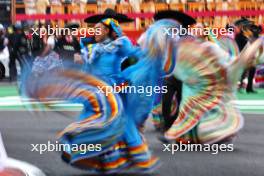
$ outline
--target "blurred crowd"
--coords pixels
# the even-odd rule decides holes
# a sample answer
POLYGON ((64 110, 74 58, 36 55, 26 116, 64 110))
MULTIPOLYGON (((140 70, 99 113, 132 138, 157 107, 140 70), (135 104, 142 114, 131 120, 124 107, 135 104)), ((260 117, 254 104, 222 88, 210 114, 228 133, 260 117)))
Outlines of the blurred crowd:
POLYGON ((149 9, 155 11, 154 3, 161 2, 166 3, 170 3, 170 0, 166 1, 166 0, 120 0, 35 0, 24 0, 26 14, 45 14, 47 10, 48 6, 51 6, 50 11, 51 14, 58 13, 62 13, 62 9, 58 7, 64 4, 67 5, 72 5, 79 6, 80 8, 80 13, 84 12, 84 11, 86 4, 99 4, 97 5, 105 4, 109 5, 124 4, 130 4, 132 7, 134 12, 139 12, 140 10, 140 4, 144 2, 144 3, 148 3, 150 4, 149 9))
MULTIPOLYGON (((17 23, 6 28, 1 24, 0 27, 0 56, 4 55, 4 51, 9 52, 5 56, 8 61, 8 65, 4 65, 4 68, 1 68, 0 77, 3 78, 8 74, 10 81, 16 81, 18 76, 23 69, 27 69, 31 70, 34 60, 38 57, 44 57, 49 54, 51 50, 56 49, 56 53, 60 53, 60 57, 67 59, 69 58, 73 58, 75 53, 80 53, 80 46, 79 39, 75 36, 68 35, 62 36, 40 36, 39 33, 34 33, 33 30, 35 28, 39 30, 48 27, 41 24, 37 26, 32 25, 28 23, 23 23, 17 22, 17 23)), ((0 60, 0 65, 3 65, 2 60, 0 60)), ((71 28, 71 26, 68 27, 71 28)))
MULTIPOLYGON (((264 10, 264 2, 261 0, 252 1, 228 0, 209 0, 205 1, 197 0, 68 0, 25 0, 20 2, 25 5, 21 6, 17 6, 17 14, 21 13, 30 15, 35 14, 85 14, 89 13, 90 14, 103 13, 106 8, 110 8, 115 10, 119 13, 127 14, 128 13, 156 13, 163 10, 172 10, 196 12, 211 11, 223 11, 236 10, 240 11, 251 10, 264 10)), ((209 23, 209 25, 217 27, 224 27, 227 23, 231 23, 239 18, 234 12, 233 15, 228 16, 220 15, 222 16, 198 17, 196 21, 209 23)), ((135 19, 135 25, 131 25, 127 26, 129 30, 139 30, 148 26, 153 22, 148 18, 144 18, 140 17, 135 19)), ((258 15, 249 15, 248 17, 257 24, 264 24, 263 17, 261 13, 258 15)), ((53 22, 53 24, 57 24, 60 26, 64 26, 64 20, 58 18, 58 22, 53 22)), ((40 22, 44 23, 46 21, 44 19, 40 22)), ((73 20, 77 21, 77 19, 71 19, 73 20)), ((17 1, 17 5, 19 4, 17 1)))
MULTIPOLYGON (((119 5, 131 5, 132 8, 131 11, 137 13, 142 11, 147 12, 155 12, 157 6, 165 11, 167 7, 163 5, 170 5, 175 4, 174 10, 185 10, 187 3, 197 2, 202 4, 197 4, 187 10, 195 11, 212 10, 224 10, 235 9, 239 10, 239 2, 244 2, 246 3, 251 1, 229 0, 209 0, 205 1, 199 0, 22 0, 16 2, 25 4, 25 10, 26 14, 45 14, 48 10, 51 14, 60 13, 64 13, 64 9, 60 7, 63 5, 71 5, 79 8, 79 13, 84 13, 86 4, 95 4, 99 6, 104 5, 108 5, 109 7, 119 5), (143 10, 141 5, 144 4, 143 10), (211 3, 216 3, 216 5, 211 3)), ((245 4, 241 4, 243 9, 264 9, 263 0, 256 0, 251 3, 245 4), (257 6, 253 3, 259 3, 257 6)), ((103 12, 105 10, 100 11, 98 8, 99 12, 103 12)))
MULTIPOLYGON (((82 53, 82 49, 88 46, 89 42, 93 43, 85 38, 81 38, 77 36, 69 34, 50 36, 40 36, 32 31, 35 27, 38 31, 43 28, 47 28, 47 24, 24 22, 26 23, 17 22, 16 24, 5 28, 3 25, 0 25, 0 55, 4 55, 4 51, 7 52, 6 57, 8 57, 8 65, 3 67, 0 62, 1 72, 1 78, 5 77, 5 75, 9 75, 10 81, 16 81, 19 73, 21 69, 32 68, 33 63, 36 58, 49 56, 52 50, 56 52, 51 57, 58 57, 62 58, 63 64, 74 63, 75 58, 81 57, 84 53, 82 53)), ((240 51, 249 43, 251 43, 258 38, 262 31, 262 28, 246 18, 242 18, 232 24, 228 24, 225 28, 233 28, 234 33, 231 38, 235 39, 240 51)), ((245 88, 243 80, 247 79, 247 92, 254 92, 253 87, 253 81, 256 71, 256 67, 253 66, 244 72, 240 82, 239 89, 245 88)), ((64 27, 70 29, 79 27, 79 24, 70 23, 64 27)), ((201 35, 199 36, 195 36, 205 40, 211 40, 209 36, 201 35)), ((195 25, 198 28, 203 28, 207 27, 205 24, 199 23, 195 25)))

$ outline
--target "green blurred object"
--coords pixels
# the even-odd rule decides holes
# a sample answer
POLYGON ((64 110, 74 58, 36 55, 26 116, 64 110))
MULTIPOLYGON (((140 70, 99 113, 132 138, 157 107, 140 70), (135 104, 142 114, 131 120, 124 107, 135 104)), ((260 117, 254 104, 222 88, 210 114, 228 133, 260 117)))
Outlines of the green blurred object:
POLYGON ((245 92, 247 91, 245 91, 241 93, 242 92, 237 92, 237 98, 240 100, 264 100, 264 89, 256 89, 257 93, 255 94, 249 94, 245 92))
POLYGON ((17 86, 13 85, 1 85, 0 88, 0 97, 11 96, 17 96, 19 95, 18 92, 17 86))
MULTIPOLYGON (((22 103, 18 101, 19 97, 18 89, 16 85, 4 84, 5 85, 0 85, 0 111, 27 111, 27 108, 22 103), (7 104, 10 103, 10 105, 7 104)), ((258 101, 263 102, 264 100, 264 89, 257 89, 255 90, 259 93, 255 94, 247 94, 245 91, 241 93, 242 92, 237 92, 237 96, 238 100, 242 102, 251 101, 251 102, 258 101)), ((243 113, 258 114, 264 114, 264 105, 262 109, 262 105, 257 105, 248 104, 244 105, 239 105, 238 107, 243 113)), ((82 107, 82 106, 68 104, 68 106, 64 105, 57 104, 52 106, 52 109, 35 109, 33 110, 40 111, 46 111, 50 110, 59 111, 81 111, 82 107)), ((127 65, 131 65, 135 64, 137 60, 136 59, 131 57, 126 61, 129 61, 123 64, 126 69, 127 65)))

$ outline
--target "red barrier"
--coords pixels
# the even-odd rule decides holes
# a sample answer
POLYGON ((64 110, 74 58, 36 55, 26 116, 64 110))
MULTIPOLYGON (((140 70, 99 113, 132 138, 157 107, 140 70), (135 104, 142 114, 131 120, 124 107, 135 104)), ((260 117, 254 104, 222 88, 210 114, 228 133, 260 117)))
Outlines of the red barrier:
MULTIPOLYGON (((47 14, 45 15, 41 14, 31 15, 21 14, 17 14, 16 17, 16 21, 31 20, 38 20, 42 19, 49 20, 63 20, 76 19, 80 19, 78 20, 84 19, 94 14, 47 14)), ((134 14, 126 14, 130 17, 135 18, 151 18, 153 17, 153 13, 142 13, 138 14, 132 13, 134 14)))
POLYGON ((125 35, 129 37, 133 44, 136 44, 138 39, 142 33, 144 31, 125 31, 125 33, 124 31, 125 35))
POLYGON ((187 12, 187 14, 191 15, 193 17, 206 17, 223 16, 255 16, 262 15, 264 14, 264 10, 229 10, 227 11, 211 11, 195 12, 187 12))
MULTIPOLYGON (((184 12, 194 17, 205 17, 224 16, 255 16, 262 15, 264 14, 264 10, 248 10, 244 11, 240 10, 232 10, 228 11, 212 11, 192 12, 184 12)), ((42 19, 49 20, 56 20, 61 19, 59 20, 79 19, 83 19, 89 16, 94 15, 92 14, 52 14, 42 15, 38 14, 34 15, 18 14, 16 15, 16 19, 17 21, 30 20, 38 20, 42 19)), ((152 18, 154 14, 152 13, 128 13, 127 15, 132 18, 152 18)))

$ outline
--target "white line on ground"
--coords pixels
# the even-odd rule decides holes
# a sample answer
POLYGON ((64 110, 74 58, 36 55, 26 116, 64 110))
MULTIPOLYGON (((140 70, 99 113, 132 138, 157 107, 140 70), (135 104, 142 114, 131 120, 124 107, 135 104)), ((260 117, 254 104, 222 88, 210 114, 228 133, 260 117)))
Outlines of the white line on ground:
MULTIPOLYGON (((24 99, 22 101, 21 97, 17 96, 9 96, 7 97, 0 97, 0 108, 10 108, 10 109, 15 106, 16 107, 20 107, 22 108, 16 110, 19 111, 23 111, 23 106, 36 105, 35 111, 42 111, 44 107, 40 106, 39 107, 37 106, 42 104, 41 103, 28 100, 24 99)), ((242 110, 264 110, 264 100, 236 100, 231 102, 238 108, 242 110)), ((65 108, 70 108, 69 111, 79 111, 82 109, 82 105, 80 104, 78 104, 68 103, 64 101, 60 101, 56 100, 58 101, 49 101, 49 105, 54 108, 63 108, 62 110, 64 111, 68 111, 65 108)), ((55 110, 44 108, 46 112, 47 111, 53 111, 55 110)))

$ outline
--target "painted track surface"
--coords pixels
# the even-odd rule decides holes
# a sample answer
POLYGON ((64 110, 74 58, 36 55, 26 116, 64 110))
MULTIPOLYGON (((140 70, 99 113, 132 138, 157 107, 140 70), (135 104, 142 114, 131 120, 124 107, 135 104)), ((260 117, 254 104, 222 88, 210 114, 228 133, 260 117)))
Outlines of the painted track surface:
MULTIPOLYGON (((231 152, 221 152, 216 155, 211 154, 208 152, 177 152, 173 155, 170 153, 161 151, 164 149, 161 143, 156 139, 156 135, 151 124, 147 124, 146 136, 155 154, 161 158, 162 163, 161 167, 154 176, 189 176, 193 175, 198 176, 232 176, 263 176, 264 170, 263 166, 264 160, 264 149, 263 151, 264 142, 263 138, 264 130, 263 126, 264 120, 264 115, 255 115, 245 114, 245 126, 234 142, 235 151, 231 152)), ((89 175, 89 173, 74 169, 64 164, 61 160, 57 152, 48 152, 41 155, 36 152, 31 152, 31 144, 46 144, 50 140, 55 142, 55 133, 75 119, 73 118, 66 118, 57 113, 51 112, 39 112, 34 114, 28 113, 30 112, 1 111, 0 118, 0 127, 6 146, 8 155, 11 157, 26 161, 32 163, 44 171, 49 176, 82 176, 89 175)), ((138 174, 133 174, 129 176, 135 176, 138 174)))
MULTIPOLYGON (((0 111, 27 111, 26 107, 24 106, 31 103, 26 103, 20 100, 22 99, 18 96, 18 90, 16 85, 8 83, 0 83, 0 111)), ((237 107, 243 112, 255 114, 264 114, 264 89, 257 89, 258 93, 256 94, 247 94, 244 92, 238 92, 237 94, 238 100, 234 102, 237 107)), ((64 111, 79 111, 81 107, 77 105, 67 105, 63 104, 61 105, 52 107, 57 110, 64 111)), ((42 111, 44 109, 34 109, 36 110, 40 110, 42 111)), ((50 109, 46 109, 46 111, 49 110, 50 109)))

